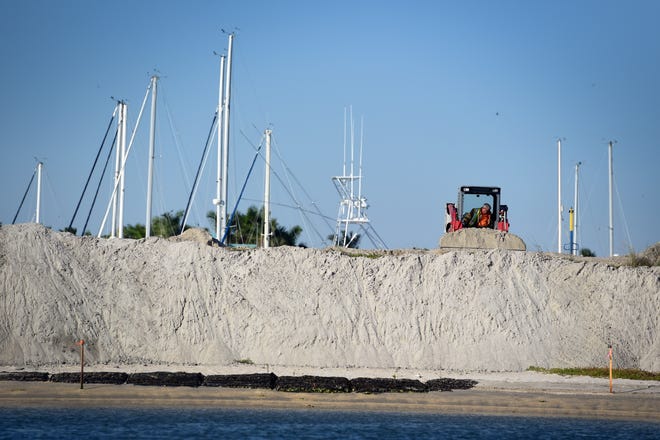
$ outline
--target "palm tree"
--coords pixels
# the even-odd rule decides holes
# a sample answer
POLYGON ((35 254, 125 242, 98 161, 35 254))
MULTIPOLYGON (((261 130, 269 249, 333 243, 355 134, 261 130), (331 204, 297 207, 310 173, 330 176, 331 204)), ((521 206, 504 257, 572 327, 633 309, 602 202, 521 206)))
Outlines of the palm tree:
POLYGON ((152 223, 151 232, 153 236, 168 237, 173 236, 178 234, 179 229, 184 212, 183 209, 175 212, 167 212, 156 218, 152 219, 152 223))
POLYGON ((146 230, 145 225, 141 224, 131 225, 129 224, 124 227, 123 234, 124 238, 139 239, 144 238, 146 234, 146 230))
POLYGON ((343 248, 343 244, 346 240, 347 245, 345 247, 356 249, 359 248, 359 243, 361 238, 361 234, 354 233, 351 231, 348 232, 348 236, 346 237, 346 231, 341 231, 340 235, 335 242, 335 235, 333 234, 329 235, 327 238, 334 243, 343 248))
MULTIPOLYGON (((151 228, 151 235, 165 238, 177 235, 179 230, 184 211, 180 210, 175 212, 170 211, 152 219, 151 228)), ((142 224, 138 224, 132 225, 125 225, 123 235, 126 238, 138 239, 146 237, 146 227, 142 224)))
MULTIPOLYGON (((259 246, 263 243, 263 234, 264 210, 255 206, 250 206, 244 214, 237 212, 231 222, 225 242, 237 244, 255 244, 259 246)), ((295 246, 302 231, 301 227, 296 225, 289 229, 283 226, 279 225, 275 218, 271 218, 270 222, 271 238, 270 242, 271 246, 280 246, 284 245, 295 246)), ((216 213, 213 211, 209 211, 206 216, 214 227, 216 220, 216 213)))

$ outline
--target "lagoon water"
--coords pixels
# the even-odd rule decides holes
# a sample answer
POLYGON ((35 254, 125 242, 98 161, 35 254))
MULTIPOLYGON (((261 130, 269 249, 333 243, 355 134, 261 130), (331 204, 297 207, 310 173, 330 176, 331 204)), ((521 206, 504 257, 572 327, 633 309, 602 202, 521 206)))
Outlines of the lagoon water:
POLYGON ((163 408, 0 408, 0 439, 63 439, 80 438, 113 439, 209 438, 216 439, 278 439, 285 438, 308 439, 418 439, 423 438, 478 439, 552 439, 559 438, 656 439, 660 437, 660 423, 625 421, 462 415, 440 415, 434 414, 307 410, 163 408))

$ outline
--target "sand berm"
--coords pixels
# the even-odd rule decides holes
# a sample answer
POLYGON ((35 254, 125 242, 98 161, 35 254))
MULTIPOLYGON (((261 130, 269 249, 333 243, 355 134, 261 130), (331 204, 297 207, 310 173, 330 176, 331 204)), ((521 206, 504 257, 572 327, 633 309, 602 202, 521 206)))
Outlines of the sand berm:
POLYGON ((282 366, 434 369, 456 371, 523 371, 530 366, 551 367, 605 366, 608 342, 615 347, 615 367, 660 371, 660 267, 630 267, 603 260, 545 253, 498 250, 476 251, 403 250, 378 252, 360 251, 349 254, 337 250, 284 247, 236 251, 193 241, 153 238, 138 240, 79 237, 33 224, 0 226, 0 366, 35 367, 76 364, 79 360, 78 339, 86 340, 86 361, 91 365, 142 366, 223 366, 238 361, 282 366))

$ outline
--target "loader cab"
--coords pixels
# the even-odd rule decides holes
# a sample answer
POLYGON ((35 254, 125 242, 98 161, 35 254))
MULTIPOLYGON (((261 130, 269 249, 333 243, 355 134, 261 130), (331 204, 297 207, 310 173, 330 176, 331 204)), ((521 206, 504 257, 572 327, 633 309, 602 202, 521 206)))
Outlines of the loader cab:
POLYGON ((457 213, 461 219, 465 213, 469 213, 473 208, 480 208, 487 202, 491 207, 493 221, 490 228, 494 228, 495 218, 500 209, 500 188, 496 187, 461 186, 459 190, 457 201, 457 213))
POLYGON ((508 206, 500 204, 500 187, 469 186, 460 186, 456 204, 451 203, 447 203, 446 232, 452 232, 462 228, 461 220, 464 214, 469 212, 475 208, 481 208, 486 202, 491 206, 492 218, 491 229, 508 230, 508 222, 507 217, 508 206))

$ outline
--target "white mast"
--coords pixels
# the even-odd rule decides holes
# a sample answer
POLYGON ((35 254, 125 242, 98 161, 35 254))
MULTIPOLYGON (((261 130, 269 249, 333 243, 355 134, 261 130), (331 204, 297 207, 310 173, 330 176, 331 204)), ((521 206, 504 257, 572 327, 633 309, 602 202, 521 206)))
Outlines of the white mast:
MULTIPOLYGON (((142 115, 148 96, 151 84, 149 84, 139 111, 136 124, 134 128, 129 142, 120 164, 118 164, 117 168, 120 174, 124 172, 127 158, 132 147, 136 132, 141 120, 142 115)), ((109 203, 101 223, 97 237, 100 238, 111 208, 116 207, 116 196, 119 185, 119 179, 115 178, 113 189, 109 203)), ((124 130, 123 136, 125 145, 126 129, 126 109, 124 108, 123 116, 124 122, 123 124, 124 130)), ((111 229, 115 227, 114 216, 114 209, 113 210, 113 220, 111 229)), ((118 135, 122 125, 118 122, 118 135)), ((115 237, 114 232, 110 235, 115 237)), ((126 104, 121 102, 120 102, 120 104, 126 104)), ((122 113, 120 110, 120 116, 122 113)))
POLYGON ((41 194, 41 188, 42 172, 43 164, 40 160, 37 165, 37 191, 36 214, 36 223, 40 223, 40 216, 41 194))
POLYGON ((561 192, 561 142, 560 138, 557 142, 558 150, 558 208, 558 233, 557 252, 562 254, 562 215, 561 192))
POLYGON ((216 198, 212 200, 215 206, 216 216, 215 235, 217 240, 221 240, 221 205, 222 165, 222 132, 223 110, 223 96, 225 64, 225 56, 221 54, 220 61, 219 86, 218 96, 217 125, 217 164, 216 187, 216 198))
POLYGON ((272 130, 266 128, 265 132, 266 138, 266 153, 265 176, 264 210, 264 233, 263 248, 269 248, 270 244, 270 218, 269 214, 270 208, 270 170, 271 148, 271 138, 272 130))
MULTIPOLYGON (((361 189, 362 191, 362 161, 364 130, 364 118, 362 115, 361 119, 360 146, 359 157, 359 161, 358 165, 359 167, 358 174, 359 172, 358 189, 358 199, 362 201, 361 189)), ((359 204, 358 207, 359 211, 357 216, 362 217, 362 204, 359 204)))
MULTIPOLYGON (((350 108, 350 155, 351 153, 350 161, 351 159, 350 166, 350 185, 351 197, 354 193, 354 122, 353 118, 352 105, 350 108)), ((351 212, 353 208, 351 205, 351 212)))
POLYGON ((574 242, 572 252, 573 256, 578 254, 577 250, 579 241, 578 240, 578 230, 579 200, 578 190, 579 168, 582 162, 578 162, 575 166, 575 176, 574 199, 574 242))
MULTIPOLYGON (((222 184, 221 207, 221 225, 222 234, 224 234, 227 226, 227 214, 228 166, 229 124, 230 102, 231 80, 231 64, 232 58, 233 32, 229 36, 226 71, 226 77, 224 97, 223 126, 223 151, 222 184)), ((223 240, 222 236, 217 239, 223 240)))
POLYGON ((153 178, 153 166, 155 155, 155 135, 156 113, 157 91, 157 86, 158 76, 154 75, 151 78, 151 91, 152 95, 151 104, 150 137, 149 147, 148 170, 147 206, 146 207, 145 237, 151 237, 152 204, 153 178))
MULTIPOLYGON (((115 152, 115 177, 113 186, 117 188, 121 182, 120 172, 121 165, 124 155, 124 144, 126 141, 126 113, 125 109, 126 105, 125 101, 120 101, 116 103, 119 110, 119 119, 117 119, 117 148, 115 152)), ((119 196, 115 190, 112 195, 112 222, 110 228, 110 237, 117 237, 117 225, 119 222, 118 218, 119 196)), ((124 189, 122 185, 121 190, 122 193, 124 189)))
POLYGON ((613 152, 613 142, 610 140, 608 149, 609 165, 609 256, 612 257, 613 255, 613 196, 613 160, 612 156, 613 152))
POLYGON ((344 111, 344 119, 343 146, 343 163, 342 176, 346 176, 346 151, 347 129, 347 110, 345 106, 344 111))
POLYGON ((125 173, 124 164, 126 160, 127 152, 126 140, 127 128, 127 104, 122 101, 121 120, 122 124, 120 144, 121 146, 121 161, 119 173, 120 186, 119 197, 119 209, 117 219, 117 234, 118 238, 123 238, 123 228, 125 185, 125 173))
MULTIPOLYGON (((117 188, 119 180, 119 170, 121 159, 121 144, 122 134, 123 102, 118 100, 117 106, 119 110, 119 117, 117 121, 117 141, 115 166, 115 170, 113 184, 114 188, 117 188)), ((116 190, 112 194, 111 202, 112 206, 111 227, 110 237, 116 237, 117 212, 118 200, 116 190)))

